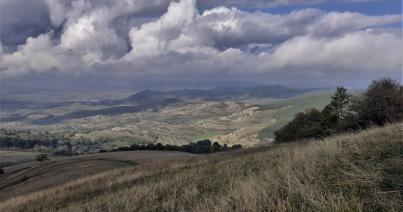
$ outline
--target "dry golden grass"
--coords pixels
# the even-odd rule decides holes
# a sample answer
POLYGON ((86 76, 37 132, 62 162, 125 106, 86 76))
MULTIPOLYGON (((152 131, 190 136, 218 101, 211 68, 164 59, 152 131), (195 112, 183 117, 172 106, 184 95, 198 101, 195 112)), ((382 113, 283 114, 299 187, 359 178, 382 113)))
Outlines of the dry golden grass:
MULTIPOLYGON (((36 161, 27 162, 10 166, 5 168, 5 174, 0 175, 0 202, 19 196, 61 185, 81 178, 116 169, 123 168, 140 164, 153 163, 156 161, 161 161, 178 160, 179 158, 192 157, 196 155, 182 152, 156 151, 137 151, 135 152, 113 152, 98 154, 93 154, 65 157, 53 157, 42 165, 36 161)), ((15 154, 16 158, 9 161, 17 163, 21 161, 19 154, 15 154)), ((22 160, 26 160, 24 154, 22 160)))
POLYGON ((297 144, 278 145, 271 148, 259 148, 174 161, 140 165, 135 167, 117 170, 88 177, 60 186, 11 199, 1 204, 0 211, 173 211, 403 211, 402 191, 403 187, 403 124, 399 123, 382 128, 373 129, 353 135, 343 135, 324 140, 297 144))

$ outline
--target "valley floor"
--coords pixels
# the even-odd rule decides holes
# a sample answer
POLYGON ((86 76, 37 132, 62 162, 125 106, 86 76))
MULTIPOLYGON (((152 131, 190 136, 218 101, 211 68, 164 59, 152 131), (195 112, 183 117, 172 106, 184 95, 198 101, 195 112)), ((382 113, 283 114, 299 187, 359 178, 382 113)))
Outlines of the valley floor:
POLYGON ((312 142, 278 145, 271 147, 248 149, 241 151, 194 157, 184 157, 166 161, 162 160, 152 163, 143 163, 127 168, 118 169, 93 175, 33 193, 12 198, 0 203, 0 211, 174 211, 403 211, 403 122, 381 128, 376 128, 356 134, 339 136, 312 142))

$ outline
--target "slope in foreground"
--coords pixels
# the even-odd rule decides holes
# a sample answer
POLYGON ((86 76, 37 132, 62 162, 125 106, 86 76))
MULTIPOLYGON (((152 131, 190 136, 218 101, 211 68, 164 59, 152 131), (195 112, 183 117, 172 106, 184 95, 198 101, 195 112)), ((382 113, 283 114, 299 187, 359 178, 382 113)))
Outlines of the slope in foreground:
POLYGON ((324 140, 305 143, 280 145, 270 148, 260 148, 202 157, 184 159, 168 163, 160 163, 137 166, 133 168, 122 169, 84 178, 77 181, 36 193, 11 199, 1 204, 0 211, 34 211, 43 210, 52 211, 56 210, 65 211, 228 211, 260 211, 264 210, 285 211, 403 211, 402 193, 403 187, 403 122, 381 128, 376 128, 352 135, 342 135, 324 140))

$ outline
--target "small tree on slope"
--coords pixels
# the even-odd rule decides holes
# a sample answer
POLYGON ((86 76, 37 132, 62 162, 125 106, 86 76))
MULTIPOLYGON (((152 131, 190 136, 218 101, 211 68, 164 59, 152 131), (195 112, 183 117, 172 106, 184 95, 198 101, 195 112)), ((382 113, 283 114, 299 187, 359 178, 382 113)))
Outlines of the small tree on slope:
POLYGON ((41 164, 42 167, 43 161, 49 160, 48 155, 46 154, 40 154, 36 156, 36 160, 40 162, 41 164))

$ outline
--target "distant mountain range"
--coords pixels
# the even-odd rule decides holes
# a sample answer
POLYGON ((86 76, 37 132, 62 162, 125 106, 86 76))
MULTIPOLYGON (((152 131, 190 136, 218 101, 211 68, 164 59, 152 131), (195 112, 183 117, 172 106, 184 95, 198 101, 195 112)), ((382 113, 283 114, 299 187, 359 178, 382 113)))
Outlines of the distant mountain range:
POLYGON ((224 87, 209 89, 185 89, 165 91, 151 90, 144 90, 126 98, 114 100, 102 100, 95 103, 98 104, 107 105, 130 104, 147 104, 161 102, 165 102, 170 99, 175 99, 179 100, 186 99, 197 99, 213 101, 220 101, 239 100, 255 98, 289 98, 308 92, 323 89, 321 88, 317 88, 303 89, 293 88, 277 85, 266 85, 264 86, 242 87, 224 87))

